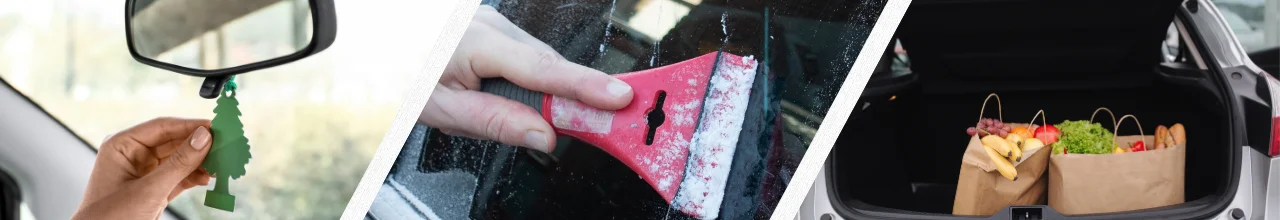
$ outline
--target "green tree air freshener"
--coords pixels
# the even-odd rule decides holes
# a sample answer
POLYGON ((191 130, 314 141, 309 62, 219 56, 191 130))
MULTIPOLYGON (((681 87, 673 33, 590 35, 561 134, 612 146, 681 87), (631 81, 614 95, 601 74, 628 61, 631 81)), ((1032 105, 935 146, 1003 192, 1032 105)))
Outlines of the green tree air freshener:
POLYGON ((213 141, 212 146, 202 165, 205 170, 216 178, 214 189, 206 193, 204 202, 206 206, 231 212, 235 205, 235 196, 231 195, 229 191, 230 179, 237 179, 246 173, 245 166, 251 157, 248 141, 244 134, 243 125, 239 118, 241 114, 236 97, 236 86, 233 76, 225 85, 224 90, 216 101, 216 106, 213 111, 215 115, 212 121, 212 127, 213 141))

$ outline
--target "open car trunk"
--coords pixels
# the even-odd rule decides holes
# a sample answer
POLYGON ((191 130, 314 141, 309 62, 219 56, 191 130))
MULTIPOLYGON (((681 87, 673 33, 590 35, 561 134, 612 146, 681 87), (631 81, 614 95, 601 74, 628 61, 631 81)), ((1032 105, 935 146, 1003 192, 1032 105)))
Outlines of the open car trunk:
MULTIPOLYGON (((1108 107, 1118 116, 1131 113, 1140 120, 1147 135, 1152 135, 1157 125, 1185 124, 1187 133, 1185 203, 1167 207, 1075 217, 1092 218, 1171 218, 1170 213, 1217 213, 1229 198, 1234 186, 1232 172, 1238 136, 1229 133, 1235 122, 1220 75, 1198 69, 1190 64, 1162 61, 1161 42, 1179 7, 1179 1, 1025 1, 914 1, 896 33, 909 58, 911 71, 885 71, 874 74, 835 145, 826 166, 833 204, 845 218, 950 218, 951 214, 963 153, 970 138, 963 131, 977 123, 985 96, 996 92, 1002 101, 1003 120, 1008 123, 1028 123, 1037 111, 1043 109, 1051 125, 1067 120, 1087 120, 1097 107, 1108 107)), ((1001 118, 993 100, 983 117, 1001 118)), ((991 218, 1010 218, 1016 211, 1007 208, 991 218)), ((1097 120, 1105 125, 1111 123, 1109 117, 1102 113, 1097 120)), ((1120 135, 1136 135, 1132 127, 1119 131, 1120 135)), ((1041 215, 1056 216, 1046 204, 1041 215)))

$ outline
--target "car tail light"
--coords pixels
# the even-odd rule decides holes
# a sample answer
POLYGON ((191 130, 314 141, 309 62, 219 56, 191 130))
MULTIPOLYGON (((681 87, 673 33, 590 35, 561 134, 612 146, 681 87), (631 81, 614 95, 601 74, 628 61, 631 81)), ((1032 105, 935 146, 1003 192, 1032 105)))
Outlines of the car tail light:
POLYGON ((1273 117, 1272 124, 1272 140, 1270 144, 1269 156, 1274 157, 1280 156, 1280 117, 1273 117))
POLYGON ((1271 157, 1280 157, 1280 80, 1277 79, 1269 74, 1263 73, 1263 77, 1268 84, 1272 101, 1271 105, 1273 109, 1272 117, 1272 124, 1271 141, 1268 154, 1271 157))

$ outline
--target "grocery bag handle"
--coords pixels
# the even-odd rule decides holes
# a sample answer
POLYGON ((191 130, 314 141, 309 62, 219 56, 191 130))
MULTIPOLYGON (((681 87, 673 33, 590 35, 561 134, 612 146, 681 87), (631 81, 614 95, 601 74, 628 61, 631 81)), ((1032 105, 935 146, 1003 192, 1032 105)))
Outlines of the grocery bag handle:
POLYGON ((1140 140, 1144 142, 1145 142, 1145 134, 1139 121, 1136 117, 1136 116, 1129 114, 1128 114, 1121 117, 1114 127, 1115 134, 1113 134, 1113 142, 1116 142, 1115 144, 1119 147, 1119 143, 1115 141, 1117 140, 1120 135, 1118 135, 1118 129, 1120 124, 1127 118, 1132 118, 1135 124, 1137 124, 1139 132, 1140 132, 1140 140))
POLYGON ((1038 117, 1043 120, 1041 125, 1047 125, 1047 120, 1045 111, 1042 109, 1040 110, 1039 110, 1030 122, 1031 128, 1034 129, 1036 125, 1035 125, 1034 121, 1036 117, 1038 117))
MULTIPOLYGON (((1113 127, 1118 127, 1119 122, 1115 117, 1113 112, 1107 108, 1105 107, 1101 107, 1097 109, 1096 109, 1094 113, 1091 115, 1090 122, 1091 124, 1094 123, 1094 120, 1098 112, 1105 110, 1111 117, 1111 118, 1113 122, 1113 127)), ((1136 118, 1135 116, 1135 120, 1136 122, 1136 118)))
POLYGON ((984 112, 985 114, 985 109, 989 100, 993 97, 995 97, 997 101, 997 107, 999 118, 1000 121, 1003 122, 1002 108, 1002 104, 999 97, 996 93, 990 93, 984 101, 981 109, 980 112, 979 118, 979 122, 981 122, 984 112))

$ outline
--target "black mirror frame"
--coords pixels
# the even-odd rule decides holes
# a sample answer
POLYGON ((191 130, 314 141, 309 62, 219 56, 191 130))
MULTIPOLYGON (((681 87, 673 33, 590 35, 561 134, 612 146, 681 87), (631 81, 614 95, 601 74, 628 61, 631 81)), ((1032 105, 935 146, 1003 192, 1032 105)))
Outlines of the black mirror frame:
POLYGON ((135 50, 132 34, 132 27, 130 19, 133 15, 134 0, 127 0, 125 10, 126 38, 131 56, 137 61, 147 65, 191 76, 206 78, 200 88, 200 96, 207 99, 217 98, 220 94, 224 84, 234 75, 272 67, 296 61, 327 49, 334 41, 336 37, 336 17, 333 0, 308 0, 312 15, 313 33, 310 43, 304 48, 292 54, 263 61, 222 69, 208 70, 193 69, 159 61, 141 55, 135 50))

